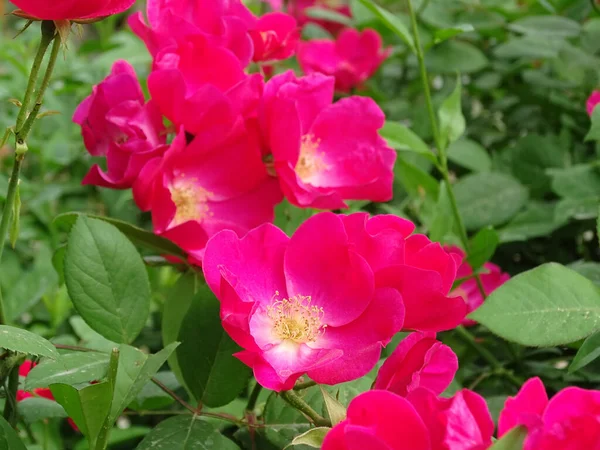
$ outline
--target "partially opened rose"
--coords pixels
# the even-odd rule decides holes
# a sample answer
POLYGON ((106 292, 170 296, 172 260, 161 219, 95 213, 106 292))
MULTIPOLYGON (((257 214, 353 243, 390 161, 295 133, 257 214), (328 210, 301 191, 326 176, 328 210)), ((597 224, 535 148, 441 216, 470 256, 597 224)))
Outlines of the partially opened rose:
POLYGON ((123 12, 132 6, 136 0, 32 0, 9 0, 15 5, 28 15, 43 20, 66 20, 89 19, 100 18, 123 12))

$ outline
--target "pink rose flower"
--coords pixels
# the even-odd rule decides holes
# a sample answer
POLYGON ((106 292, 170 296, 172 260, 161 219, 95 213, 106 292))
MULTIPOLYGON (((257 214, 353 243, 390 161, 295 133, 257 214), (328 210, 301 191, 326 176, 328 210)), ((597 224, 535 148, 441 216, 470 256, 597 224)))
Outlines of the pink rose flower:
POLYGON ((155 61, 155 69, 150 75, 148 82, 149 89, 153 99, 163 114, 177 127, 183 126, 188 133, 194 134, 210 130, 216 135, 229 133, 235 121, 241 116, 254 117, 262 94, 263 86, 262 77, 258 74, 250 76, 246 75, 241 64, 232 52, 214 43, 203 35, 190 38, 178 46, 168 48, 158 54, 155 61))
POLYGON ((499 437, 515 426, 522 425, 528 429, 528 435, 525 441, 524 450, 595 450, 600 449, 600 391, 571 387, 564 389, 548 401, 543 384, 537 377, 528 381, 515 397, 507 399, 504 410, 500 413, 499 428, 499 437))
POLYGON ((590 96, 587 101, 587 112, 590 117, 592 116, 594 110, 599 103, 600 105, 600 91, 594 91, 590 96))
POLYGON ((300 32, 296 21, 293 17, 283 13, 277 12, 267 14, 259 18, 254 26, 249 32, 254 44, 253 62, 264 62, 287 59, 294 55, 300 38, 300 32))
POLYGON ((273 165, 287 199, 296 206, 324 209, 335 209, 348 207, 344 200, 388 201, 392 198, 393 170, 396 154, 377 133, 385 121, 384 114, 372 99, 363 97, 349 97, 332 105, 334 79, 316 73, 299 79, 289 71, 271 79, 265 86, 262 108, 262 123, 266 144, 273 158, 273 165))
POLYGON ((47 0, 9 0, 15 5, 28 15, 43 20, 65 20, 88 19, 100 18, 123 12, 132 6, 136 0, 55 0, 51 1, 47 0))
POLYGON ((457 270, 461 260, 460 256, 446 251, 439 243, 431 242, 425 235, 413 234, 414 226, 410 221, 390 215, 379 215, 369 219, 367 213, 356 213, 343 218, 348 233, 358 252, 365 257, 374 272, 377 287, 392 287, 401 293, 406 312, 404 330, 413 330, 437 332, 452 329, 459 325, 465 317, 467 308, 462 298, 451 296, 450 291, 456 278, 457 270))
POLYGON ((374 450, 432 450, 430 436, 425 424, 411 403, 402 397, 387 391, 374 390, 363 393, 350 402, 347 412, 347 418, 335 426, 326 436, 321 448, 325 450, 353 450, 357 449, 374 450))
MULTIPOLYGON (((462 283, 459 287, 453 290, 452 294, 463 298, 467 304, 468 310, 468 314, 480 307, 484 301, 475 278, 470 278, 462 283)), ((510 275, 503 272, 500 267, 492 263, 488 262, 482 266, 487 272, 479 275, 486 296, 488 296, 495 290, 510 279, 510 275)), ((471 267, 465 259, 458 270, 457 277, 459 279, 468 277, 472 275, 473 271, 471 267)), ((449 247, 448 251, 458 254, 461 258, 465 258, 466 254, 463 250, 457 247, 449 247)), ((472 326, 477 323, 471 319, 465 318, 462 325, 467 326, 472 326)))
POLYGON ((207 37, 215 44, 229 49, 240 61, 242 66, 246 66, 251 60, 253 52, 252 40, 247 31, 254 25, 256 18, 245 6, 240 0, 148 0, 147 9, 148 25, 144 19, 143 14, 138 12, 129 19, 129 24, 132 29, 146 44, 150 52, 154 57, 161 50, 181 43, 190 37, 201 35, 207 37))
POLYGON ((238 121, 230 132, 216 134, 209 130, 191 138, 181 130, 163 158, 156 158, 147 164, 133 188, 134 198, 142 210, 151 212, 155 233, 170 239, 189 253, 191 263, 201 264, 205 245, 210 237, 222 230, 227 229, 242 235, 260 224, 274 221, 274 206, 283 199, 276 180, 268 176, 262 160, 258 141, 245 127, 243 121, 238 121))
POLYGON ((494 423, 484 398, 475 392, 465 389, 461 390, 451 398, 439 398, 432 392, 426 389, 420 388, 408 394, 407 398, 419 414, 429 432, 432 450, 485 450, 491 446, 494 429, 494 423))
POLYGON ((81 126, 85 146, 91 155, 106 158, 107 172, 103 171, 98 165, 94 165, 83 180, 83 184, 90 184, 117 189, 130 188, 143 168, 149 160, 162 155, 166 150, 166 132, 160 112, 154 102, 146 102, 134 70, 126 61, 119 61, 114 64, 111 74, 101 83, 93 88, 92 94, 81 103, 75 112, 73 121, 81 126))
POLYGON ((427 388, 439 396, 450 384, 458 368, 458 358, 451 348, 443 344, 435 339, 435 333, 421 333, 415 332, 403 339, 394 351, 385 361, 379 371, 374 385, 374 389, 388 390, 399 395, 404 396, 420 387, 427 388))
POLYGON ((366 80, 372 77, 391 52, 391 48, 384 49, 381 37, 375 30, 367 29, 362 32, 348 27, 340 33, 336 40, 322 39, 306 41, 299 44, 298 53, 298 60, 302 69, 306 74, 319 73, 335 77, 336 90, 346 93, 355 88, 360 88, 366 80))
POLYGON ((306 374, 319 383, 331 385, 359 378, 369 372, 379 360, 381 349, 402 327, 404 312, 401 294, 392 288, 376 288, 373 271, 347 233, 344 217, 328 213, 320 213, 305 221, 291 238, 271 224, 264 224, 240 239, 233 231, 224 231, 211 238, 204 254, 203 269, 208 284, 221 302, 221 317, 225 330, 245 350, 234 355, 253 369, 257 381, 266 388, 278 391, 291 389, 301 375, 306 374))

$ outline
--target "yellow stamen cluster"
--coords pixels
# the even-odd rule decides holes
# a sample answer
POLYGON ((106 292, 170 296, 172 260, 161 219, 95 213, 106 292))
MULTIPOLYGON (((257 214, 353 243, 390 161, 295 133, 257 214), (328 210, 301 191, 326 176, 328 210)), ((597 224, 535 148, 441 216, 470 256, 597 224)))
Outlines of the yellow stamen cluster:
POLYGON ((176 213, 171 225, 172 227, 192 220, 201 221, 208 215, 212 214, 207 204, 210 197, 211 193, 196 184, 194 179, 182 180, 184 179, 178 179, 170 187, 171 198, 175 205, 176 209, 176 213))
POLYGON ((321 141, 310 134, 302 136, 301 143, 300 154, 295 169, 298 176, 302 181, 306 183, 310 182, 310 178, 316 173, 327 168, 327 166, 323 161, 323 153, 318 151, 321 141))
POLYGON ((274 332, 276 336, 283 340, 289 340, 298 343, 302 343, 313 342, 324 333, 326 326, 322 324, 324 313, 323 308, 311 305, 311 297, 298 295, 287 299, 275 300, 272 305, 267 307, 267 312, 268 316, 273 322, 274 332))

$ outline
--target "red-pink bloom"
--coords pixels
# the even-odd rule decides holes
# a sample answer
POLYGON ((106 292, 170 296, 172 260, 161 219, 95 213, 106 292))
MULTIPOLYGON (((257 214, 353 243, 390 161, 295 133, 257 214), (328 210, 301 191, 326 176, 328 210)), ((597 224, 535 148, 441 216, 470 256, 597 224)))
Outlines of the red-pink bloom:
POLYGON ((413 406, 404 398, 387 391, 374 390, 366 392, 353 399, 349 405, 347 413, 347 419, 336 425, 326 436, 322 446, 322 450, 432 450, 438 447, 432 447, 428 431, 423 421, 413 406))
POLYGON ((336 40, 328 39, 322 39, 306 41, 299 44, 298 53, 298 60, 302 69, 306 74, 317 73, 334 76, 336 89, 341 92, 349 92, 355 88, 360 88, 366 80, 372 77, 391 52, 391 49, 384 49, 381 36, 374 30, 368 29, 362 32, 348 27, 340 33, 336 40))
POLYGON ((319 383, 334 384, 359 378, 369 372, 379 360, 381 349, 402 327, 404 312, 401 293, 391 288, 376 288, 373 271, 346 231, 345 218, 331 213, 320 213, 307 220, 290 238, 272 224, 264 224, 241 239, 232 231, 223 231, 208 241, 203 262, 203 269, 208 284, 221 302, 221 317, 225 330, 245 350, 235 355, 253 369, 256 380, 265 387, 278 391, 290 389, 301 375, 306 374, 319 383))
POLYGON ((459 325, 466 315, 466 305, 462 298, 449 295, 450 290, 456 278, 457 269, 461 260, 460 256, 448 252, 438 243, 431 242, 425 235, 413 234, 414 226, 410 221, 391 215, 379 215, 371 218, 365 213, 358 213, 344 217, 344 223, 349 236, 358 252, 368 261, 375 274, 376 287, 392 287, 401 293, 406 312, 404 329, 435 332, 452 329, 459 325))
POLYGON ((599 103, 600 105, 600 91, 594 91, 590 96, 587 101, 587 105, 586 105, 588 114, 591 118, 592 115, 594 110, 599 103))
POLYGON ((269 177, 263 164, 257 136, 248 132, 243 121, 237 121, 229 133, 215 133, 209 130, 190 138, 183 131, 179 132, 163 159, 157 158, 149 162, 141 173, 134 187, 134 197, 140 209, 151 212, 155 232, 172 240, 189 253, 191 262, 200 264, 207 240, 212 236, 223 229, 233 230, 241 235, 264 222, 271 222, 274 217, 274 206, 283 199, 275 179, 269 177))
POLYGON ((75 112, 73 121, 81 126, 85 146, 91 155, 106 158, 107 172, 103 171, 98 165, 94 165, 83 180, 83 184, 90 184, 119 189, 130 188, 145 165, 149 160, 162 155, 166 149, 166 133, 161 114, 154 102, 146 102, 134 70, 126 61, 119 61, 114 64, 111 74, 101 83, 93 88, 92 94, 81 103, 75 112))
POLYGON ((51 0, 9 0, 16 6, 29 15, 44 20, 68 20, 100 18, 123 12, 132 6, 136 0, 51 0))
POLYGON ((459 391, 454 397, 447 399, 438 397, 432 392, 426 389, 420 388, 408 394, 407 398, 419 414, 429 432, 431 443, 431 450, 485 450, 491 446, 494 429, 494 424, 488 408, 485 399, 478 394, 466 389, 459 391))
POLYGON ((404 396, 420 387, 426 388, 439 395, 450 385, 458 368, 458 358, 451 348, 443 344, 435 339, 435 333, 422 333, 416 332, 403 339, 395 350, 385 361, 379 371, 374 385, 374 389, 388 390, 399 395, 404 396))
POLYGON ((542 382, 535 378, 528 381, 514 398, 509 398, 505 405, 505 409, 501 412, 499 424, 499 436, 509 431, 512 427, 520 425, 527 427, 528 433, 524 446, 524 450, 600 450, 600 391, 583 389, 575 387, 566 388, 548 401, 542 382))
POLYGON ((271 79, 265 86, 262 109, 262 122, 266 143, 273 157, 273 164, 284 192, 289 201, 297 206, 324 209, 335 209, 347 207, 345 200, 389 201, 392 197, 393 170, 396 154, 377 133, 386 120, 384 114, 372 99, 363 97, 350 97, 333 104, 334 78, 317 74, 299 78, 289 71, 271 79))
MULTIPOLYGON (((510 275, 501 271, 501 267, 487 261, 483 266, 486 272, 478 275, 484 290, 487 297, 495 290, 510 279, 510 275)), ((461 296, 467 304, 469 314, 478 308, 483 304, 484 300, 475 278, 469 278, 452 291, 452 295, 461 296)), ((466 278, 472 276, 473 272, 472 268, 465 259, 463 261, 458 270, 457 279, 466 278)), ((463 250, 457 247, 449 247, 448 251, 455 253, 462 258, 465 258, 466 254, 463 250)), ((462 324, 465 326, 472 326, 477 323, 471 319, 465 318, 462 324)))
POLYGON ((129 23, 134 32, 145 42, 150 52, 154 57, 161 50, 181 43, 190 37, 201 35, 211 40, 214 44, 225 47, 235 54, 244 67, 252 60, 253 46, 248 31, 255 23, 256 18, 243 4, 240 0, 149 0, 147 7, 148 26, 145 22, 142 13, 135 14, 129 19, 129 23))
POLYGON ((263 81, 259 74, 249 76, 245 74, 242 65, 232 52, 214 43, 204 36, 198 35, 189 39, 177 46, 163 50, 156 56, 155 67, 148 80, 148 86, 154 102, 158 105, 161 112, 177 127, 183 126, 188 133, 195 134, 205 131, 218 135, 227 134, 240 116, 248 117, 255 116, 259 101, 262 95, 263 81))
POLYGON ((294 55, 300 38, 300 32, 296 21, 293 17, 283 13, 277 12, 267 14, 259 18, 256 23, 249 32, 254 44, 253 62, 263 62, 287 59, 294 55))

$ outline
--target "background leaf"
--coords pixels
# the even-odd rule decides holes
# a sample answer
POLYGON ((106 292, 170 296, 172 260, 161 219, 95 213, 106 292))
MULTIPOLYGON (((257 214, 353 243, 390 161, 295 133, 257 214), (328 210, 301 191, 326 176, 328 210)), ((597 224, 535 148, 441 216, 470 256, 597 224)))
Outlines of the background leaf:
POLYGON ((59 355, 52 343, 41 337, 29 331, 5 325, 0 325, 0 348, 26 354, 38 356, 44 356, 53 359, 58 359, 59 355))

